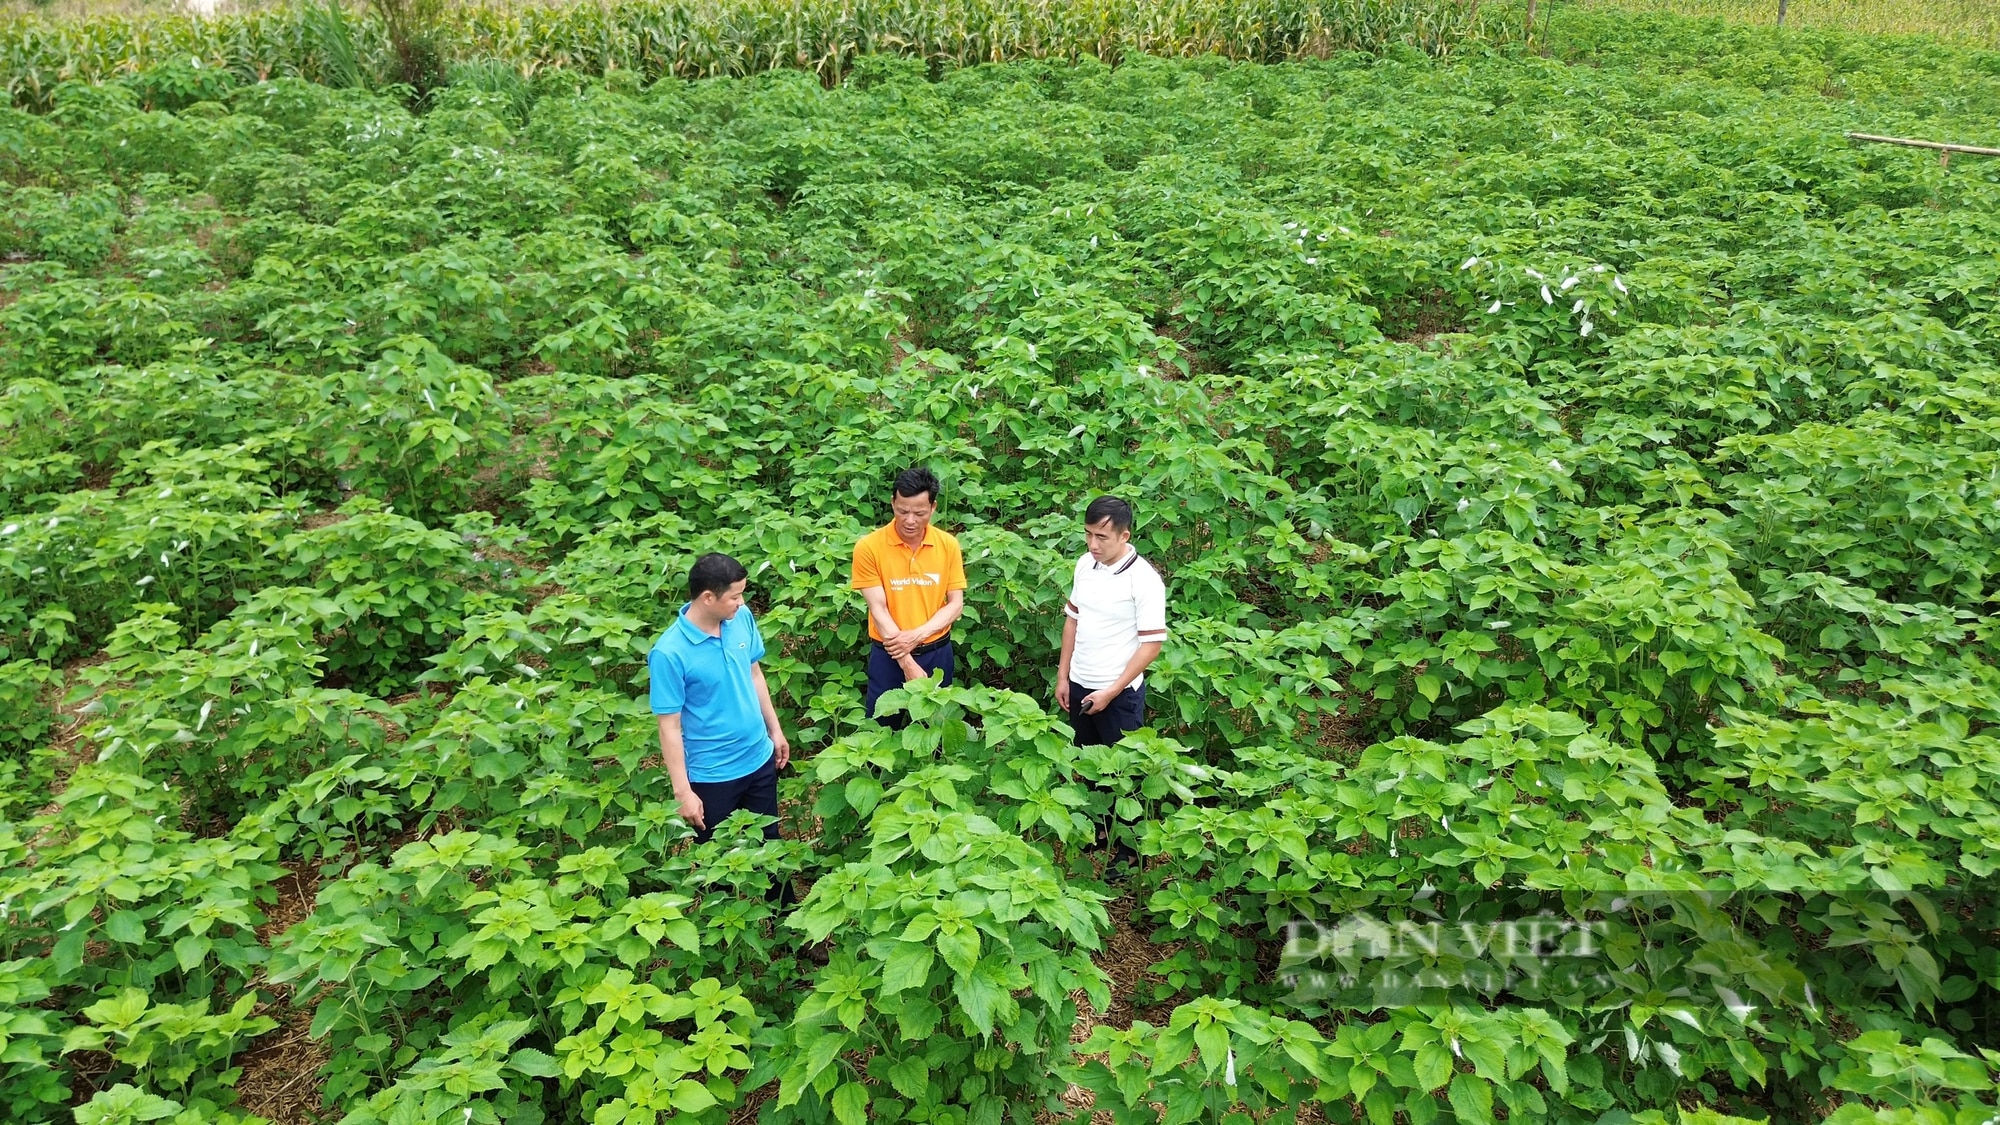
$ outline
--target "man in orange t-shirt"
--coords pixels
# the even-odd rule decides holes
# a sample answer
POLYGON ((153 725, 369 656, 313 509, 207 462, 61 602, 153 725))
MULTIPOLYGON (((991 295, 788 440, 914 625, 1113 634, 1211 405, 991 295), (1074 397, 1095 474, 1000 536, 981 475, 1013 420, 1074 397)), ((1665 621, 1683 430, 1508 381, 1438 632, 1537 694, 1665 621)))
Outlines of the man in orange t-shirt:
MULTIPOLYGON (((852 588, 862 592, 867 604, 871 644, 867 664, 866 713, 874 718, 877 698, 908 681, 941 673, 944 684, 951 684, 955 667, 949 629, 962 613, 966 580, 961 549, 955 537, 931 525, 940 487, 937 477, 926 468, 909 468, 894 479, 891 523, 860 538, 853 551, 852 588)), ((908 720, 898 715, 884 724, 900 729, 908 720)))

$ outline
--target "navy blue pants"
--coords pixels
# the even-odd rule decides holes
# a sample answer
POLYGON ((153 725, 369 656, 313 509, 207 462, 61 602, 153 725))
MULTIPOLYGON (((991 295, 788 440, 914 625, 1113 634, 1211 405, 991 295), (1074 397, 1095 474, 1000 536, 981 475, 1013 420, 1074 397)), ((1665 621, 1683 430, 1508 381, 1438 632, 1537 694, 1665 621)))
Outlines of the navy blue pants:
MULTIPOLYGON (((706 782, 690 781, 690 785, 703 804, 703 818, 707 827, 698 831, 696 840, 703 843, 711 838, 717 826, 739 809, 774 817, 779 815, 776 760, 774 754, 764 765, 750 774, 734 780, 721 782, 706 782)), ((765 839, 779 839, 779 828, 775 822, 764 827, 765 839)))
MULTIPOLYGON (((865 707, 867 716, 874 719, 877 701, 884 693, 904 686, 906 682, 902 670, 878 641, 871 645, 868 656, 865 707)), ((955 667, 953 645, 948 641, 935 649, 912 658, 928 674, 935 676, 941 668, 943 674, 942 681, 945 686, 952 685, 955 667)), ((909 719, 905 713, 878 719, 884 726, 900 730, 908 725, 909 719)))
POLYGON ((1145 726, 1145 691, 1143 684, 1128 687, 1117 695, 1101 710, 1093 714, 1085 714, 1082 709, 1083 698, 1095 691, 1073 682, 1069 683, 1070 701, 1069 715, 1074 731, 1074 746, 1106 745, 1115 745, 1128 733, 1145 726))
MULTIPOLYGON (((735 812, 742 810, 774 817, 779 815, 776 760, 774 754, 763 766, 742 778, 721 782, 698 782, 690 780, 690 785, 703 804, 703 819, 707 827, 697 831, 696 842, 706 842, 711 839, 716 828, 735 812)), ((782 909, 792 906, 797 899, 789 879, 775 881, 766 894, 767 900, 782 909)), ((780 839, 779 825, 774 821, 764 827, 763 835, 766 840, 780 839)))

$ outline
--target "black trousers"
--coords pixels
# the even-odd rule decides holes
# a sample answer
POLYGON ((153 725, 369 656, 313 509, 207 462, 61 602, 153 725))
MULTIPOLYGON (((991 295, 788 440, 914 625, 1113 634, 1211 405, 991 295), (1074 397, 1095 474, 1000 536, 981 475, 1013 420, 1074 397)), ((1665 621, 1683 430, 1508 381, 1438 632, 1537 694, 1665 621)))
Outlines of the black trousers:
MULTIPOLYGON (((1130 686, 1115 696, 1101 711, 1087 715, 1082 708, 1083 698, 1094 690, 1071 681, 1069 685, 1070 699, 1069 715, 1074 731, 1074 746, 1109 746, 1117 744, 1125 734, 1144 726, 1145 692, 1143 685, 1130 686)), ((1137 862, 1137 854, 1121 840, 1115 849, 1114 860, 1137 862)), ((1099 845, 1105 844, 1105 826, 1099 825, 1099 845)))
MULTIPOLYGON (((739 809, 774 817, 779 815, 776 780, 777 779, 775 754, 762 767, 741 778, 722 782, 704 782, 690 781, 690 785, 703 804, 706 827, 697 832, 697 842, 705 842, 711 838, 717 826, 739 809)), ((765 839, 779 839, 779 827, 774 823, 765 827, 765 839)))
MULTIPOLYGON (((906 682, 898 663, 890 657, 881 642, 873 642, 870 647, 867 662, 867 684, 865 698, 865 712, 869 718, 875 718, 876 701, 886 692, 902 687, 906 682)), ((927 674, 936 676, 939 670, 943 672, 942 681, 945 686, 952 685, 955 668, 953 645, 947 640, 937 648, 912 657, 927 674)), ((900 730, 909 724, 908 714, 898 714, 877 720, 884 726, 900 730)))
MULTIPOLYGON (((703 819, 707 826, 697 832, 696 842, 708 842, 718 826, 739 810, 775 817, 779 815, 776 760, 774 755, 759 769, 741 778, 722 782, 689 782, 690 786, 703 803, 703 819)), ((783 907, 791 905, 796 899, 788 878, 774 883, 767 893, 766 899, 783 907)), ((774 822, 765 826, 763 833, 766 840, 780 839, 779 825, 774 822)))
POLYGON ((1128 687, 1117 695, 1101 710, 1093 714, 1086 714, 1082 709, 1083 698, 1095 691, 1071 681, 1069 685, 1070 700, 1069 717, 1074 730, 1074 746, 1104 745, 1116 745, 1126 734, 1145 726, 1145 689, 1143 684, 1128 687))

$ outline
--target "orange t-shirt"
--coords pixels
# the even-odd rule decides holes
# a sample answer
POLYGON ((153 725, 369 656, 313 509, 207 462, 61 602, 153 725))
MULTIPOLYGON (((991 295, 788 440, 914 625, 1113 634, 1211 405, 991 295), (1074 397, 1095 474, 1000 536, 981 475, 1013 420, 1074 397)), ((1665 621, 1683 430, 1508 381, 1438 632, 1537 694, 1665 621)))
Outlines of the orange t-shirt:
MULTIPOLYGON (((854 547, 851 588, 858 590, 883 587, 890 616, 900 628, 907 629, 921 625, 945 606, 949 592, 967 588, 961 549, 956 537, 933 526, 927 529, 922 545, 914 552, 900 540, 892 523, 862 537, 854 547)), ((876 642, 883 639, 871 613, 868 633, 876 642)), ((948 629, 925 638, 925 644, 944 635, 948 629)))

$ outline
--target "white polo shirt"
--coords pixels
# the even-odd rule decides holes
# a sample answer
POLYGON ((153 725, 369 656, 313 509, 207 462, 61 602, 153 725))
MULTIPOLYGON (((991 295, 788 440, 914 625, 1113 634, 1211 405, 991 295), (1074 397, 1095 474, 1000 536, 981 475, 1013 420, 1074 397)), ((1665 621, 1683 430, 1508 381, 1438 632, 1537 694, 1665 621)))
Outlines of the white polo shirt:
MULTIPOLYGON (((1066 614, 1078 623, 1070 668, 1070 680, 1093 691, 1115 685, 1142 643, 1163 641, 1167 636, 1164 583, 1155 570, 1130 547, 1123 559, 1106 567, 1087 553, 1077 561, 1066 614)), ((1143 674, 1132 686, 1143 685, 1143 674)))

